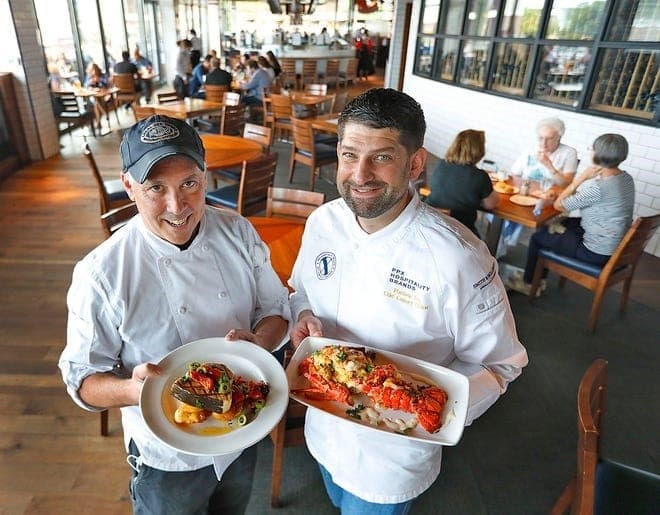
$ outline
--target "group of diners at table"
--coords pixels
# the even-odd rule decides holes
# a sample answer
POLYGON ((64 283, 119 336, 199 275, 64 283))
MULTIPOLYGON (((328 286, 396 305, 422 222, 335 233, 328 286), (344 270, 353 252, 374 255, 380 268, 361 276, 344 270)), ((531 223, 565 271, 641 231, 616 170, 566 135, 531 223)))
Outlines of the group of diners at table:
POLYGON ((483 235, 493 255, 505 254, 507 246, 516 244, 523 225, 536 229, 529 241, 526 265, 522 274, 507 277, 506 287, 529 296, 539 251, 547 248, 561 255, 598 266, 604 266, 632 224, 635 190, 632 176, 618 167, 628 156, 628 143, 621 134, 602 134, 592 142, 588 165, 578 173, 578 155, 576 149, 561 141, 566 129, 562 120, 554 117, 540 120, 536 127, 537 146, 521 153, 507 170, 491 166, 488 172, 480 167, 486 154, 486 137, 483 131, 470 129, 459 132, 434 170, 424 191, 427 204, 446 211, 461 222, 479 237, 483 235), (486 234, 480 235, 475 224, 479 210, 487 212, 491 221, 486 234))

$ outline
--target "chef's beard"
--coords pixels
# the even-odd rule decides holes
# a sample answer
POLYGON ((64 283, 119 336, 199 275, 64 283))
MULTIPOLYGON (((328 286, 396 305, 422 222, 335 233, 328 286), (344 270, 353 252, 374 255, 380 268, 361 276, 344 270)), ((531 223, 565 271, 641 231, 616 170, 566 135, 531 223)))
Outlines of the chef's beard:
POLYGON ((356 186, 349 181, 345 181, 340 188, 340 193, 350 210, 358 217, 366 219, 370 219, 378 217, 385 213, 397 204, 407 193, 407 187, 400 189, 393 189, 391 185, 377 181, 372 181, 359 186, 364 187, 381 187, 385 184, 385 188, 379 197, 369 199, 353 198, 351 188, 356 186))

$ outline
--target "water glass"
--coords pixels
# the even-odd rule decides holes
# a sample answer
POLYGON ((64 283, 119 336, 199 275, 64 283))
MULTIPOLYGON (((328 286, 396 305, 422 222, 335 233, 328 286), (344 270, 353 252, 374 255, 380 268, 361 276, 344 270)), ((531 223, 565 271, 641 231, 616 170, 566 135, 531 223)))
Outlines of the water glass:
POLYGON ((553 180, 550 178, 544 176, 540 181, 540 185, 541 189, 544 194, 548 192, 552 187, 553 185, 553 180))

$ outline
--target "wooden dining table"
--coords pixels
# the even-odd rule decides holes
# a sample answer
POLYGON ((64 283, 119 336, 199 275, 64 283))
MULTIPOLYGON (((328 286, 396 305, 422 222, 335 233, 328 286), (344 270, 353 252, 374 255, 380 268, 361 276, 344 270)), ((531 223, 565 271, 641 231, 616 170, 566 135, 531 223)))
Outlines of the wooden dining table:
POLYGON ((217 134, 200 134, 205 149, 207 169, 211 170, 231 167, 240 164, 244 161, 253 159, 263 153, 263 148, 258 142, 238 136, 223 135, 217 134))
POLYGON ((334 134, 337 134, 338 128, 338 118, 336 114, 329 115, 319 116, 311 120, 311 124, 313 129, 334 134))
POLYGON ((148 107, 153 107, 154 113, 168 116, 184 120, 190 121, 194 118, 205 115, 221 115, 223 104, 221 103, 208 101, 204 99, 192 98, 187 98, 182 100, 160 104, 153 104, 148 107))
POLYGON ((292 269, 299 251, 304 227, 304 223, 300 221, 278 217, 261 217, 253 216, 248 218, 257 231, 261 238, 269 247, 271 254, 271 261, 273 268, 284 285, 287 285, 287 282, 291 275, 292 269))
MULTIPOLYGON (((538 216, 533 213, 535 205, 523 206, 510 201, 514 194, 509 194, 499 193, 500 200, 497 206, 488 212, 494 215, 486 236, 485 241, 492 255, 496 255, 497 248, 501 234, 503 223, 506 220, 516 223, 535 229, 541 227, 561 213, 553 207, 552 201, 547 201, 546 205, 538 216)), ((520 188, 522 181, 521 177, 509 177, 505 182, 509 185, 520 188)), ((540 190, 540 186, 538 182, 532 181, 529 186, 530 194, 540 190)), ((555 198, 562 189, 556 187, 551 190, 555 194, 555 198)))

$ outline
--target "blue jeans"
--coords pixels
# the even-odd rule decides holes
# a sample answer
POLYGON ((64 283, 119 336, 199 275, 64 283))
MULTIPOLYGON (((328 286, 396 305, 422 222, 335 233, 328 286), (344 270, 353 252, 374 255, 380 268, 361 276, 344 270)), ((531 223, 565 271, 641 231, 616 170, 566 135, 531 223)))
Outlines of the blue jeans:
POLYGON ((549 249, 561 255, 577 259, 581 261, 597 265, 604 265, 608 260, 610 256, 603 255, 595 253, 586 248, 582 242, 584 231, 580 224, 580 218, 567 218, 562 221, 562 225, 566 228, 565 232, 561 234, 556 233, 550 234, 548 226, 543 226, 540 230, 533 234, 530 240, 526 265, 523 278, 526 283, 531 283, 538 258, 539 251, 542 249, 549 249))
MULTIPOLYGON (((182 472, 169 472, 156 469, 141 464, 138 473, 133 469, 129 486, 133 507, 133 514, 138 515, 174 515, 243 514, 249 502, 257 456, 256 445, 244 450, 240 457, 232 463, 224 473, 222 481, 218 482, 213 466, 209 466, 198 470, 182 472)), ((139 456, 139 452, 132 440, 128 449, 131 455, 139 456)))
POLYGON ((330 474, 320 463, 319 466, 326 490, 331 501, 335 507, 340 509, 341 515, 405 515, 410 512, 414 500, 396 504, 381 504, 368 502, 346 491, 334 483, 330 474))

